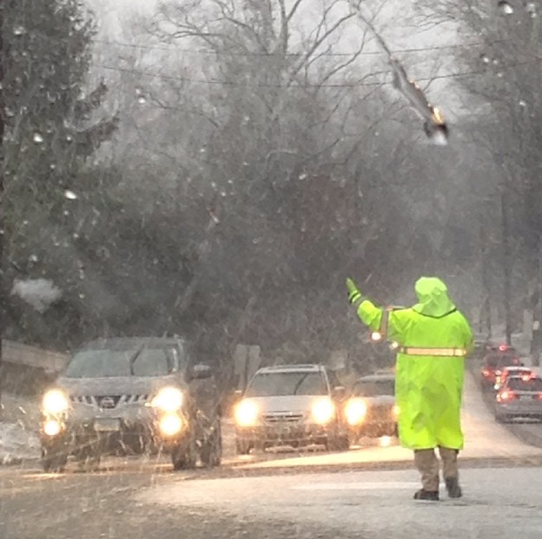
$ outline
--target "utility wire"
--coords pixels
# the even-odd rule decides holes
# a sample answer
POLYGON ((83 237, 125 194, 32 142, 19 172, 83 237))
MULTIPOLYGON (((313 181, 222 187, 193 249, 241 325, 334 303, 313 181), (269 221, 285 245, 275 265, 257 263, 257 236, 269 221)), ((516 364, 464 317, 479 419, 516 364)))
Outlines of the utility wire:
MULTIPOLYGON (((284 88, 288 86, 280 84, 256 83, 249 81, 245 82, 221 80, 201 79, 189 77, 182 77, 144 71, 140 70, 93 63, 92 66, 107 70, 170 81, 188 82, 196 84, 216 85, 220 86, 241 87, 284 88)), ((289 85, 288 88, 306 88, 317 87, 340 88, 365 87, 371 87, 387 85, 392 85, 392 81, 374 81, 376 82, 326 83, 321 84, 315 83, 302 84, 298 83, 289 85)), ((430 82, 436 80, 441 80, 486 74, 489 70, 487 69, 465 71, 417 78, 416 80, 422 82, 430 82)), ((497 72, 523 65, 538 63, 542 63, 542 58, 538 58, 533 60, 498 66, 497 72)), ((371 77, 370 75, 363 78, 371 77)))
MULTIPOLYGON (((222 52, 204 49, 180 48, 173 46, 165 46, 134 44, 112 40, 93 39, 94 43, 98 43, 110 46, 120 46, 130 48, 146 50, 158 50, 170 52, 179 52, 187 54, 201 55, 255 57, 271 57, 276 55, 272 52, 234 52, 226 51, 222 52)), ((394 54, 423 53, 427 52, 454 49, 467 49, 473 47, 488 47, 495 44, 501 44, 510 40, 497 40, 491 43, 481 42, 477 42, 424 47, 397 49, 389 50, 394 54)), ((346 57, 355 55, 368 56, 381 56, 387 54, 383 51, 367 51, 359 53, 357 52, 326 52, 318 55, 324 57, 346 57)), ((292 57, 304 56, 304 52, 290 52, 283 56, 292 57)))

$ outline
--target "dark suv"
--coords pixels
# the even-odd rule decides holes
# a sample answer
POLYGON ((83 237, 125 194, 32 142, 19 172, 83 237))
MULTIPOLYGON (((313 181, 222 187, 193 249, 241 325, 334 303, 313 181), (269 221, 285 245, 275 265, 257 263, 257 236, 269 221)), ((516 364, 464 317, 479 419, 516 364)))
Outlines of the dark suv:
POLYGON ((178 338, 121 338, 98 340, 87 344, 73 354, 64 372, 43 396, 41 409, 42 417, 40 432, 42 451, 42 463, 45 471, 61 471, 65 466, 69 456, 74 456, 81 465, 88 464, 97 465, 102 454, 157 453, 163 451, 170 454, 174 469, 195 467, 198 456, 205 466, 220 465, 222 448, 219 397, 213 378, 212 369, 207 365, 195 364, 186 342, 178 338))

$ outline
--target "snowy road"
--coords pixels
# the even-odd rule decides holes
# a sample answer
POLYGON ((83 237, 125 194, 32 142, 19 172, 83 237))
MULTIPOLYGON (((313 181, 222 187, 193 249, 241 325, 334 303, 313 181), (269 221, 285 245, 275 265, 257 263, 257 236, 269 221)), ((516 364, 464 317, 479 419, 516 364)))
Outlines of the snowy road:
POLYGON ((412 493, 418 488, 417 475, 413 470, 403 471, 276 474, 272 476, 251 477, 190 479, 189 475, 165 473, 99 474, 70 474, 55 476, 36 473, 0 472, 0 538, 5 539, 78 539, 119 538, 144 539, 157 536, 161 539, 258 538, 326 539, 345 538, 370 539, 384 537, 399 539, 433 539, 437 536, 449 539, 487 539, 509 535, 530 539, 539 539, 542 526, 542 500, 539 486, 542 481, 542 468, 472 468, 461 470, 465 497, 456 501, 445 500, 432 504, 413 502, 412 493))
POLYGON ((542 526, 542 500, 539 487, 542 476, 541 468, 517 469, 470 469, 463 472, 465 496, 462 500, 447 500, 431 506, 414 502, 411 498, 418 486, 417 475, 412 471, 368 472, 282 476, 276 477, 227 479, 216 481, 198 481, 149 489, 137 495, 137 501, 147 505, 160 505, 171 510, 191 508, 229 513, 245 520, 283 519, 300 526, 317 524, 323 537, 342 535, 364 537, 391 537, 395 539, 432 538, 436 535, 450 539, 478 538, 485 539, 508 535, 534 539, 540 537, 542 526))

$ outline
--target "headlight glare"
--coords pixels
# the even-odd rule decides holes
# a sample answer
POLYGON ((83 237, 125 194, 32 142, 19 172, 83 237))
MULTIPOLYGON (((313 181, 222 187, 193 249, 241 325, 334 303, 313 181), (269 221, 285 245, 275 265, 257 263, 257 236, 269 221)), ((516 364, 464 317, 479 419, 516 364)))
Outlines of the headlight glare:
POLYGON ((183 421, 178 415, 174 414, 168 414, 161 419, 160 424, 160 429, 163 435, 168 436, 173 436, 177 434, 182 430, 183 426, 183 421))
POLYGON ((355 426, 361 424, 364 420, 367 413, 367 405, 363 399, 358 398, 354 398, 349 400, 345 408, 345 414, 347 421, 350 426, 355 426))
POLYGON ((157 395, 153 399, 151 403, 152 406, 159 409, 164 412, 176 412, 183 406, 184 400, 184 396, 182 391, 175 387, 164 387, 158 391, 157 395))
POLYGON ((61 423, 55 420, 49 420, 44 423, 43 428, 43 432, 48 436, 53 437, 58 435, 62 431, 62 427, 61 423))
POLYGON ((51 414, 59 414, 66 411, 70 407, 69 402, 67 397, 62 390, 54 389, 46 392, 43 398, 42 403, 42 408, 44 412, 51 414))
POLYGON ((335 406, 330 399, 320 399, 313 404, 312 409, 312 415, 315 422, 322 425, 329 423, 333 419, 335 415, 335 406))
POLYGON ((258 407, 253 401, 249 400, 242 400, 237 406, 235 410, 235 420, 238 426, 243 427, 248 427, 253 426, 256 424, 258 417, 258 407))

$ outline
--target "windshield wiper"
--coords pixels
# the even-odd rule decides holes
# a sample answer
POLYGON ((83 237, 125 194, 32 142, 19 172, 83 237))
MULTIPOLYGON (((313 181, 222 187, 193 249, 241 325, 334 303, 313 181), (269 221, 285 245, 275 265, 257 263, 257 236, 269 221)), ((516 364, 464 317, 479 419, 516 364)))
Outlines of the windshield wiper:
POLYGON ((296 395, 301 385, 305 380, 311 373, 305 373, 299 381, 294 388, 293 395, 296 395))
POLYGON ((142 345, 136 351, 130 358, 129 361, 130 374, 131 376, 135 376, 135 374, 133 368, 135 362, 138 358, 145 347, 146 346, 142 345))

